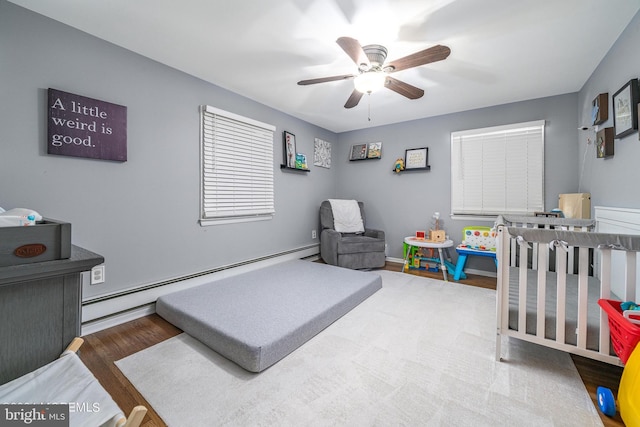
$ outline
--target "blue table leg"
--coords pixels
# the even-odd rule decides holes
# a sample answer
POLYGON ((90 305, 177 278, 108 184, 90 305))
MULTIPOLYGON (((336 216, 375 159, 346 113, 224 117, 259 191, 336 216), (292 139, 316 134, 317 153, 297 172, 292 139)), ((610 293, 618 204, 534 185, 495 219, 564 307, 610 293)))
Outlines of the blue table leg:
POLYGON ((454 276, 454 280, 457 281, 459 280, 464 268, 465 262, 466 264, 467 255, 461 254, 460 253, 457 262, 454 276))

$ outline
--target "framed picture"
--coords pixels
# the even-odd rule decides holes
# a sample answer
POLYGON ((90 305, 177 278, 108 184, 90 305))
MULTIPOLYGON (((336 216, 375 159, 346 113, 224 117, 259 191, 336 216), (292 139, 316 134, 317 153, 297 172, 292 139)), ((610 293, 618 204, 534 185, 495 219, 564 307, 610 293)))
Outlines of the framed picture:
POLYGON ((290 168, 296 168, 296 148, 295 135, 287 131, 283 131, 283 143, 284 147, 283 152, 284 159, 283 164, 290 168))
POLYGON ((596 135, 596 158, 603 158, 610 157, 614 155, 614 143, 613 128, 610 127, 599 130, 596 135))
POLYGON ((331 143, 315 137, 314 144, 314 160, 313 165, 325 168, 331 168, 331 143))
POLYGON ((637 114, 638 94, 638 79, 632 79, 613 95, 613 107, 614 129, 615 134, 614 138, 619 139, 633 132, 638 129, 638 118, 637 114))
POLYGON ((306 155, 302 153, 297 153, 296 155, 296 159, 295 168, 298 169, 308 169, 306 155))
POLYGON ((356 145, 352 145, 350 155, 350 161, 358 160, 362 160, 367 158, 367 144, 354 144, 356 145))
POLYGON ((596 126, 602 124, 608 120, 608 93, 601 93, 593 100, 592 105, 592 125, 596 126))
POLYGON ((380 159, 381 157, 381 151, 382 143, 380 142, 372 142, 374 143, 369 143, 368 147, 367 158, 370 159, 380 159))
POLYGON ((405 162, 404 160, 406 170, 411 169, 427 168, 428 164, 428 148, 426 147, 421 148, 409 149, 405 150, 405 162))

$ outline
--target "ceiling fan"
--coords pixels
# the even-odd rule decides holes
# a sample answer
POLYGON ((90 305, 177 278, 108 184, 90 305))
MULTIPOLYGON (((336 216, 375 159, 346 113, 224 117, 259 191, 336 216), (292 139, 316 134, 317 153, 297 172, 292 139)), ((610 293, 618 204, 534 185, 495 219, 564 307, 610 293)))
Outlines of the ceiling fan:
POLYGON ((394 78, 390 74, 399 71, 446 59, 452 51, 447 46, 437 45, 393 61, 386 63, 387 49, 383 46, 374 44, 363 46, 355 39, 348 37, 339 37, 336 42, 358 66, 358 74, 349 74, 298 81, 298 85, 308 85, 334 81, 354 79, 355 88, 344 106, 346 108, 353 108, 358 104, 364 93, 370 93, 379 88, 386 87, 391 90, 410 99, 418 99, 424 95, 424 90, 394 78))

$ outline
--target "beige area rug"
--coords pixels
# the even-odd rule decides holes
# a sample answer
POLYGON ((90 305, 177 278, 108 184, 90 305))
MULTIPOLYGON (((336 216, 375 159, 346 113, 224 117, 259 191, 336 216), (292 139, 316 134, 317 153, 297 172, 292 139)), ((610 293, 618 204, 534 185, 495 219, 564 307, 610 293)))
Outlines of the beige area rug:
POLYGON ((601 421, 568 354, 516 340, 504 342, 506 361, 495 362, 495 291, 380 270, 383 281, 382 289, 281 361, 259 374, 249 373, 184 333, 115 363, 169 426, 534 426, 602 426, 601 421))

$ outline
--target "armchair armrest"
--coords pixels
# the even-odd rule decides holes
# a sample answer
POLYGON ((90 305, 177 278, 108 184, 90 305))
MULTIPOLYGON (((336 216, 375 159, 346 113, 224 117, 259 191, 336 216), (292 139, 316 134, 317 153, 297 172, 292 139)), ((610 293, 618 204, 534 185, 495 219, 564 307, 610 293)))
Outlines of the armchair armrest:
POLYGON ((342 234, 332 229, 328 229, 321 230, 320 240, 321 238, 321 244, 320 246, 322 259, 327 263, 333 265, 337 265, 338 261, 338 243, 342 236, 342 234))
POLYGON ((385 240, 385 232, 381 230, 374 229, 370 229, 366 228, 365 231, 364 235, 368 237, 370 237, 378 239, 385 240))

